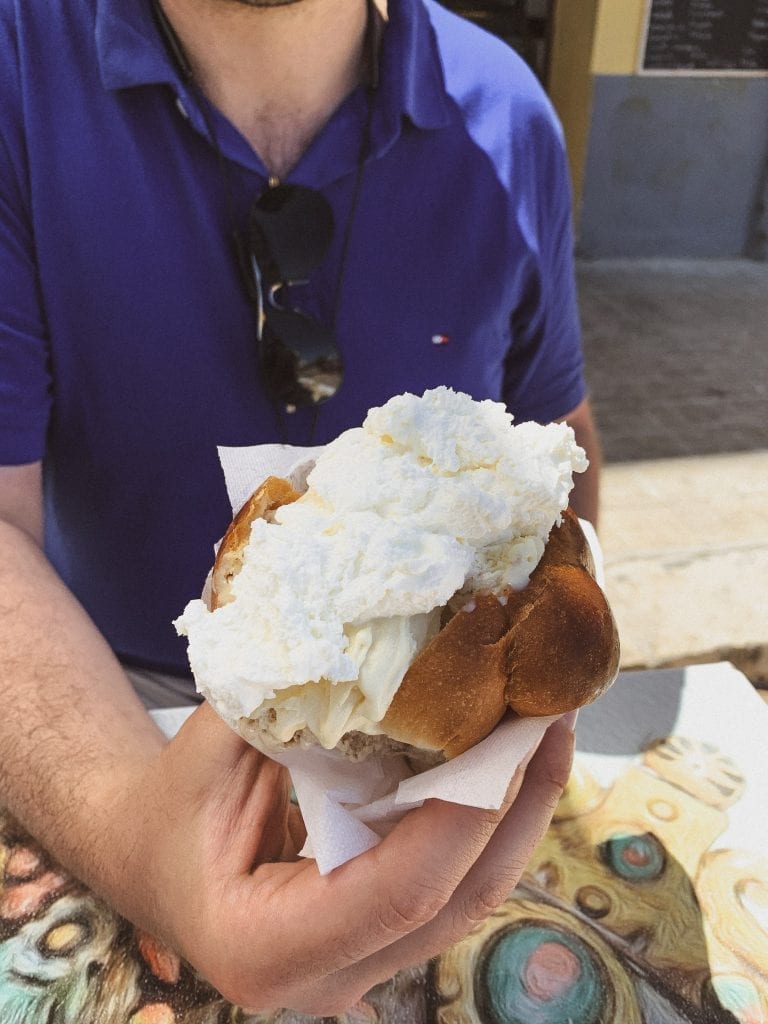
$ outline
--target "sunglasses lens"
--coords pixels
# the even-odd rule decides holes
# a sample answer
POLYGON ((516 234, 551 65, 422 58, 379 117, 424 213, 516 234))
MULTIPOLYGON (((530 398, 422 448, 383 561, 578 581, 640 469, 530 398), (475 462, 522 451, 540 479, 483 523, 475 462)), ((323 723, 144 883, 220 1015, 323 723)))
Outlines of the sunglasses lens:
POLYGON ((275 297, 283 285, 304 283, 322 261, 333 237, 334 223, 331 207, 320 193, 304 186, 279 185, 264 192, 251 209, 249 223, 249 241, 259 272, 257 281, 260 315, 260 356, 266 384, 274 399, 284 406, 316 406, 332 397, 341 385, 343 373, 341 355, 332 334, 323 326, 296 309, 284 308, 275 297))
POLYGON ((340 351, 330 333, 319 324, 300 313, 292 310, 270 309, 265 321, 261 344, 261 357, 264 374, 270 391, 281 404, 297 406, 318 405, 335 395, 342 383, 343 369, 340 351))
POLYGON ((249 228, 251 246, 268 282, 305 280, 321 262, 330 244, 334 229, 333 213, 329 204, 322 195, 313 189, 295 185, 279 185, 264 192, 251 209, 249 228))

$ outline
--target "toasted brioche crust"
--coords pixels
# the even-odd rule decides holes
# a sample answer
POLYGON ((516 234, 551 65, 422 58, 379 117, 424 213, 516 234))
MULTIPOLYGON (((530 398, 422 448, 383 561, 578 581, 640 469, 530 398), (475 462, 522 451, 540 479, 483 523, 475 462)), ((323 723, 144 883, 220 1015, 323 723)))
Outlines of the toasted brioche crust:
POLYGON ((388 736, 421 748, 442 750, 447 758, 458 755, 488 734, 508 708, 522 716, 560 715, 597 699, 617 677, 619 661, 618 633, 607 600, 593 577, 594 568, 589 546, 575 514, 567 508, 560 525, 552 529, 543 556, 523 591, 509 591, 500 599, 495 595, 478 595, 465 610, 460 610, 415 658, 396 693, 381 724, 388 736))
MULTIPOLYGON (((397 745, 404 744, 442 760, 463 752, 489 734, 508 709, 522 716, 556 716, 584 705, 598 698, 615 680, 619 664, 619 636, 608 602, 594 578, 595 570, 590 549, 575 512, 566 508, 560 525, 553 527, 541 559, 524 590, 476 595, 466 607, 455 614, 411 663, 380 725, 384 733, 397 745)), ((245 504, 228 529, 219 548, 212 575, 212 609, 232 601, 232 580, 239 573, 254 518, 270 518, 278 507, 296 500, 301 494, 282 478, 268 477, 245 504)))
POLYGON ((270 476, 255 490, 236 515, 224 535, 218 549, 212 573, 211 586, 211 611, 234 600, 231 588, 232 581, 242 567, 244 550, 249 540, 252 523, 259 518, 269 518, 281 506, 297 500, 301 495, 286 479, 270 476))

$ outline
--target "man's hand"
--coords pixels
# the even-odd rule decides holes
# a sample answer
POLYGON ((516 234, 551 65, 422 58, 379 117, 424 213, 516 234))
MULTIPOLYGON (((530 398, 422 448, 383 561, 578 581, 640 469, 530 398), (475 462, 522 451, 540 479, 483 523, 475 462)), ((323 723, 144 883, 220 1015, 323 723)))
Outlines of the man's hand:
POLYGON ((405 966, 420 963, 458 941, 508 897, 545 830, 568 777, 573 746, 571 729, 561 722, 552 725, 526 770, 517 772, 501 811, 486 811, 434 800, 409 813, 380 845, 322 877, 313 861, 295 858, 303 837, 289 798, 289 784, 284 769, 250 747, 203 704, 117 807, 125 836, 125 858, 115 865, 114 890, 108 895, 125 915, 164 938, 230 1001, 255 1011, 286 1007, 313 1014, 329 1016, 353 1005, 367 990, 405 966))
POLYGON ((568 777, 573 739, 566 725, 552 725, 527 770, 514 776, 505 807, 496 813, 433 800, 408 814, 379 846, 322 877, 312 861, 295 858, 303 838, 284 770, 246 744, 205 705, 194 712, 177 737, 167 744, 132 692, 124 672, 95 627, 52 570, 39 547, 41 531, 40 466, 0 469, 0 668, 4 686, 0 731, 0 800, 60 863, 134 923, 164 939, 230 1001, 247 1008, 289 1007, 326 1016, 352 1005, 371 987, 403 967, 422 962, 459 940, 510 894, 548 823, 568 777))

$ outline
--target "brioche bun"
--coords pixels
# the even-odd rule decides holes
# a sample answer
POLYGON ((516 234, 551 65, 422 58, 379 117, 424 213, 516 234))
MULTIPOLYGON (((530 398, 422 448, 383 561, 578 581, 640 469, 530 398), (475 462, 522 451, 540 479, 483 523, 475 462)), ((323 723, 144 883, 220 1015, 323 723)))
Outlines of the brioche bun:
MULTIPOLYGON (((338 747, 352 758, 388 749, 415 755, 423 763, 435 763, 462 753, 489 734, 508 709, 521 716, 557 716, 587 704, 599 697, 617 677, 619 661, 618 633, 608 602, 594 578, 595 568, 588 543, 575 514, 568 508, 551 532, 542 557, 523 591, 506 590, 500 594, 478 594, 453 615, 445 608, 440 632, 414 657, 380 724, 385 737, 348 733, 338 747)), ((211 610, 233 601, 232 582, 241 568, 252 522, 257 518, 271 520, 276 509, 302 496, 284 479, 269 476, 253 494, 230 525, 218 549, 212 575, 211 610)), ((239 730, 248 739, 254 739, 255 724, 243 718, 239 730)))
POLYGON ((552 529, 542 558, 524 590, 480 595, 452 618, 412 662, 381 724, 388 737, 422 749, 441 750, 447 759, 463 752, 490 732, 508 708, 520 716, 557 716, 592 702, 610 686, 618 674, 619 648, 617 628, 606 599, 594 578, 594 567, 588 544, 575 513, 566 508, 560 525, 552 529))
POLYGON ((260 518, 270 520, 277 509, 298 499, 301 495, 286 479, 270 476, 253 492, 234 518, 224 535, 218 549, 212 573, 210 606, 212 610, 229 603, 233 598, 231 583, 242 567, 245 548, 249 540, 252 522, 260 518))

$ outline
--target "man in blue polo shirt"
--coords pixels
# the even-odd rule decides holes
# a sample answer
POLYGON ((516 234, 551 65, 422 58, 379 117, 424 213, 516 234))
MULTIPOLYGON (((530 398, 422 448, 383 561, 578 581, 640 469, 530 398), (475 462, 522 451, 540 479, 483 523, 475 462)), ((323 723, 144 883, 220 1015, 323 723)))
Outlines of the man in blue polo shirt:
POLYGON ((556 725, 527 771, 522 794, 505 816, 455 808, 422 808, 369 859, 349 869, 357 900, 295 864, 269 865, 291 849, 283 775, 228 733, 202 706, 179 737, 165 746, 129 687, 125 671, 161 673, 173 701, 190 692, 184 648, 170 623, 199 588, 229 516, 215 445, 324 443, 395 393, 447 384, 481 398, 502 398, 518 420, 568 418, 594 462, 573 499, 580 514, 595 519, 598 453, 582 376, 572 265, 569 195, 561 134, 535 78, 509 49, 428 0, 393 0, 385 12, 362 0, 161 0, 0 0, 0 564, 3 607, 0 654, 5 684, 0 728, 0 797, 59 858, 134 921, 162 933, 230 998, 253 1005, 340 1006, 402 965, 430 955, 468 929, 492 890, 502 900, 546 822, 567 771, 570 742, 556 725), (265 359, 263 312, 272 287, 281 312, 295 306, 333 368, 328 401, 298 406, 265 359), (279 196, 309 195, 307 219, 321 221, 327 202, 333 218, 327 248, 269 226, 279 196), (392 930, 381 913, 385 906, 417 907, 392 930), (279 914, 258 914, 270 885, 280 888, 279 914), (269 974, 287 950, 303 965, 269 974), (265 823, 254 841, 254 814, 265 823))

